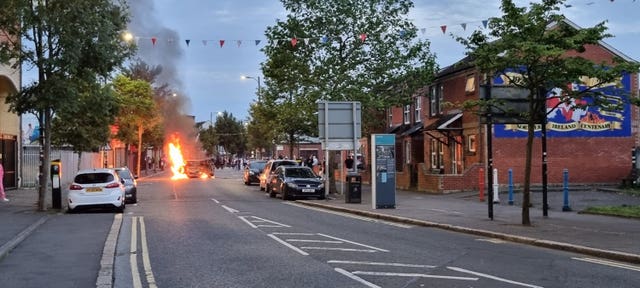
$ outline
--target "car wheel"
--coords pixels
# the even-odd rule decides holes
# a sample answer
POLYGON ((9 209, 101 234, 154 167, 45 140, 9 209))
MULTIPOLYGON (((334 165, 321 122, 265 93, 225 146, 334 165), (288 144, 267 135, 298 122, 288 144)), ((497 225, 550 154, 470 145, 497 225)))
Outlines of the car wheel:
POLYGON ((287 193, 287 189, 283 187, 281 187, 281 192, 283 201, 284 200, 291 200, 291 198, 289 194, 287 193))
POLYGON ((134 204, 138 202, 137 199, 137 192, 134 192, 132 196, 132 197, 131 203, 135 203, 134 204))
POLYGON ((244 183, 244 184, 248 186, 249 184, 250 186, 250 182, 245 180, 244 183))
POLYGON ((125 208, 126 204, 124 202, 123 200, 123 202, 120 207, 119 207, 116 209, 117 213, 124 213, 125 208))
POLYGON ((270 188, 267 184, 266 188, 265 188, 268 193, 270 198, 275 198, 276 196, 276 192, 274 192, 272 188, 270 188))
POLYGON ((260 191, 266 191, 266 188, 262 187, 260 183, 260 191))
POLYGON ((69 207, 67 209, 67 213, 71 214, 75 213, 75 209, 73 209, 69 207))

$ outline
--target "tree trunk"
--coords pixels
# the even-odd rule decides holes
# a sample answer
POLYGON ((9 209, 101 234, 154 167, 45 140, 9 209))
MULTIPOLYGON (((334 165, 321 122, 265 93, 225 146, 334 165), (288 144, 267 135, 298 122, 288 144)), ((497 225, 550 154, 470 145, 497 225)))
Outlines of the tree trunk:
POLYGON ((325 168, 327 171, 325 172, 330 181, 328 182, 330 183, 329 188, 330 193, 332 193, 337 194, 338 192, 335 176, 335 166, 337 165, 334 165, 335 161, 335 151, 331 150, 330 150, 328 154, 330 158, 325 160, 326 164, 325 163, 325 168))
POLYGON ((40 182, 38 194, 38 211, 46 211, 46 196, 48 185, 49 175, 50 159, 51 147, 50 142, 51 138, 50 134, 51 128, 51 123, 50 109, 44 109, 40 118, 41 119, 40 126, 41 152, 42 151, 40 171, 40 176, 39 180, 40 182))
POLYGON ((138 125, 138 141, 137 146, 138 144, 137 155, 137 175, 141 175, 140 172, 141 168, 141 164, 142 146, 142 139, 143 129, 142 125, 138 125))
POLYGON ((531 204, 530 199, 531 176, 532 164, 532 159, 533 143, 535 127, 534 121, 529 121, 528 128, 528 133, 526 147, 525 170, 524 179, 524 183, 522 207, 522 224, 527 226, 531 225, 529 212, 529 208, 531 204))

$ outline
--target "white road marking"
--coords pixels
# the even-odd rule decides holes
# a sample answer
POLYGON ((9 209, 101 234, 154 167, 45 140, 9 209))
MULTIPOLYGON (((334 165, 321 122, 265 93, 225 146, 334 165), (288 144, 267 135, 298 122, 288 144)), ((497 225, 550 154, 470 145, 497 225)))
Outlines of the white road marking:
POLYGON ((291 242, 297 242, 316 243, 320 243, 335 244, 339 244, 343 243, 342 241, 332 240, 318 240, 300 239, 286 239, 286 241, 291 242))
POLYGON ((147 281, 149 288, 157 288, 153 272, 152 271, 150 262, 149 253, 147 242, 145 223, 143 217, 139 217, 140 222, 141 242, 143 264, 147 281))
POLYGON ((626 269, 636 271, 640 271, 640 266, 636 266, 617 262, 600 259, 590 258, 584 258, 572 257, 572 259, 596 264, 604 265, 619 268, 626 269))
POLYGON ((268 234, 269 237, 284 245, 297 252, 305 256, 308 256, 309 254, 307 252, 303 251, 296 247, 290 244, 283 240, 272 234, 268 234))
POLYGON ((408 229, 413 227, 413 225, 404 224, 393 222, 361 216, 351 214, 342 212, 335 211, 314 207, 298 204, 294 202, 282 202, 285 204, 294 206, 306 209, 318 211, 328 213, 345 217, 347 217, 364 221, 384 224, 402 228, 408 229))
POLYGON ((132 274, 133 286, 135 288, 141 288, 142 285, 138 269, 137 260, 137 218, 135 215, 132 219, 131 229, 130 250, 130 265, 132 274))
POLYGON ((275 232, 270 234, 277 235, 295 235, 310 236, 315 235, 317 234, 311 233, 304 233, 286 232, 275 232))
POLYGON ((435 268, 438 266, 430 265, 411 264, 397 263, 375 262, 362 261, 358 261, 336 260, 330 260, 326 262, 328 263, 341 264, 349 264, 364 265, 385 266, 401 267, 416 268, 435 268))
POLYGON ((380 251, 368 249, 343 248, 333 247, 300 247, 301 249, 310 250, 331 250, 335 251, 354 252, 362 252, 373 253, 378 252, 380 251))
POLYGON ((492 238, 480 238, 475 240, 479 241, 490 242, 490 243, 499 244, 506 243, 506 241, 500 239, 492 238))
POLYGON ((418 273, 402 273, 388 272, 366 271, 355 271, 351 274, 358 275, 381 276, 411 277, 431 278, 444 279, 453 280, 476 281, 480 279, 476 277, 460 277, 454 276, 438 275, 434 275, 418 273))
POLYGON ((239 218, 245 222, 246 223, 253 228, 258 228, 257 226, 252 223, 248 220, 245 218, 249 216, 238 216, 238 218, 239 218))
POLYGON ((464 273, 466 273, 478 276, 495 280, 521 286, 535 288, 542 288, 544 287, 530 284, 528 284, 514 281, 495 276, 483 273, 467 270, 462 268, 447 266, 448 269, 464 273))
MULTIPOLYGON (((268 220, 266 219, 254 216, 249 216, 255 219, 259 219, 257 221, 255 220, 251 221, 254 222, 265 222, 270 223, 274 225, 278 225, 275 227, 285 227, 290 228, 291 226, 277 222, 268 220)), ((265 227, 262 225, 257 225, 257 226, 261 227, 265 227)), ((270 226, 268 227, 272 227, 274 226, 270 226)))
POLYGON ((336 237, 331 236, 324 234, 319 233, 316 235, 320 235, 329 238, 333 239, 338 240, 356 245, 372 249, 383 252, 390 252, 387 250, 383 249, 367 245, 343 239, 336 237))
POLYGON ((335 271, 344 275, 354 280, 371 288, 381 288, 381 287, 367 281, 343 269, 339 268, 334 268, 335 271))
POLYGON ((221 205, 224 209, 231 213, 237 213, 240 211, 235 209, 234 209, 225 205, 221 205))
POLYGON ((215 202, 217 204, 221 203, 217 200, 213 198, 210 199, 215 202))
POLYGON ((448 214, 457 214, 461 215, 465 213, 460 212, 447 210, 437 209, 428 209, 426 210, 430 210, 443 213, 448 214))

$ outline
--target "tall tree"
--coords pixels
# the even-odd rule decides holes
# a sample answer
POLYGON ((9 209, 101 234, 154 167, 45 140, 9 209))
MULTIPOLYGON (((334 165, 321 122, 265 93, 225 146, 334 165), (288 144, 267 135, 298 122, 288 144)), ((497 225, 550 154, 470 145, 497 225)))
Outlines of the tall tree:
MULTIPOLYGON (((538 3, 531 3, 529 8, 516 6, 512 0, 503 0, 501 5, 502 17, 490 19, 488 36, 477 30, 468 39, 458 38, 460 42, 465 45, 479 70, 488 74, 500 76, 513 86, 528 90, 529 113, 523 116, 528 124, 528 135, 526 145, 526 150, 522 210, 522 225, 531 225, 529 214, 532 154, 535 124, 541 124, 546 117, 546 95, 554 88, 562 89, 561 95, 551 96, 559 99, 558 103, 587 103, 581 99, 592 99, 588 103, 607 109, 616 109, 621 107, 613 107, 602 92, 595 90, 604 84, 618 81, 623 72, 637 72, 639 67, 637 63, 631 63, 615 57, 612 62, 595 63, 582 54, 588 45, 598 45, 600 40, 612 36, 606 33, 605 21, 589 28, 577 29, 566 22, 563 15, 557 14, 565 0, 544 0, 538 3), (581 83, 580 78, 585 76, 594 79, 587 89, 578 91, 566 88, 568 83, 581 83)), ((476 102, 481 105, 494 105, 490 103, 476 102)))
MULTIPOLYGON (((316 110, 317 100, 338 101, 358 101, 362 103, 364 137, 379 127, 379 118, 386 108, 400 104, 410 103, 412 94, 419 88, 427 85, 437 69, 434 56, 429 49, 429 41, 417 39, 417 28, 408 18, 409 11, 413 6, 413 2, 408 0, 331 0, 323 1, 301 0, 281 0, 288 12, 287 19, 276 23, 265 32, 271 44, 264 49, 269 60, 262 67, 270 96, 277 97, 285 108, 293 102, 303 118, 293 122, 284 122, 283 125, 306 123, 311 131, 317 131, 317 117, 311 111, 316 110)), ((333 183, 331 191, 335 190, 333 183)), ((333 162, 328 158, 327 163, 333 162)))
POLYGON ((0 25, 3 42, 0 46, 0 62, 17 67, 21 65, 37 71, 37 79, 25 85, 18 93, 8 96, 7 101, 12 111, 19 114, 32 113, 37 116, 40 125, 43 160, 41 158, 38 204, 38 210, 46 210, 45 196, 49 175, 52 117, 61 108, 74 103, 81 94, 82 83, 93 83, 99 80, 104 81, 132 52, 131 47, 120 40, 120 35, 126 28, 128 20, 127 6, 122 0, 74 0, 64 1, 42 0, 37 1, 23 0, 7 0, 2 2, 0 13, 0 25))
POLYGON ((218 145, 224 147, 226 153, 231 155, 244 153, 246 144, 244 129, 242 122, 237 120, 232 113, 225 111, 217 115, 215 126, 215 135, 217 135, 218 145))
POLYGON ((119 136, 124 143, 136 143, 137 149, 137 164, 136 173, 140 176, 141 159, 143 147, 142 137, 144 132, 153 129, 161 120, 156 104, 153 99, 153 90, 150 84, 144 80, 134 80, 122 75, 118 75, 114 80, 114 87, 120 107, 120 110, 116 122, 119 128, 119 136))
MULTIPOLYGON (((86 151, 97 151, 109 141, 110 135, 110 125, 114 122, 118 107, 113 91, 110 85, 104 86, 97 83, 85 83, 87 84, 73 105, 68 105, 59 109, 53 117, 52 128, 52 144, 58 146, 71 145, 74 151, 80 155, 86 151), (83 115, 83 117, 78 117, 78 115, 83 115)), ((80 162, 78 162, 78 170, 80 167, 80 162)))

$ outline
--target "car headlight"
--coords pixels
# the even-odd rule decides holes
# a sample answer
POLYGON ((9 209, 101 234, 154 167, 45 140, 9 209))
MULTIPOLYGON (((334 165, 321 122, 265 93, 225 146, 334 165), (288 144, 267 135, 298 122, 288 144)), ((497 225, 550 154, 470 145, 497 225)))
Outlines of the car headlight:
POLYGON ((318 188, 322 189, 323 187, 324 189, 324 183, 322 183, 318 185, 318 188))
POLYGON ((289 182, 288 184, 287 182, 287 186, 291 188, 297 188, 298 186, 294 183, 293 182, 289 182))
POLYGON ((249 175, 251 175, 251 176, 255 175, 255 172, 253 171, 249 171, 249 175))

